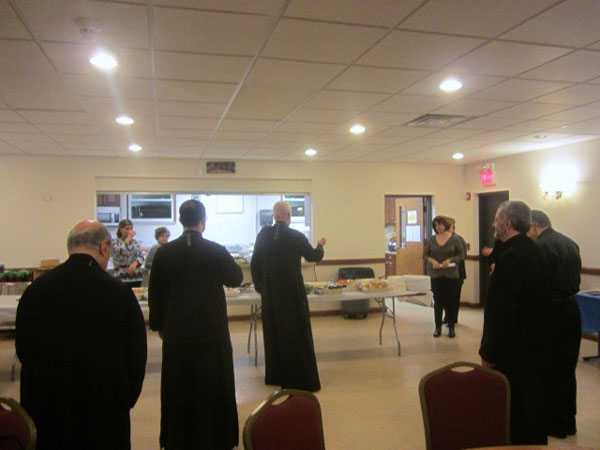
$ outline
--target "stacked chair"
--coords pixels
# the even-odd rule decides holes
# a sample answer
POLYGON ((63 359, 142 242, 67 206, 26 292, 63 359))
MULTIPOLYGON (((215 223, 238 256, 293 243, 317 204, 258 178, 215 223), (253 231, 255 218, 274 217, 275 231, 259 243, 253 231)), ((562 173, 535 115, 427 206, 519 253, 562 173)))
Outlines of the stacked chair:
POLYGON ((35 424, 31 418, 18 402, 13 399, 0 397, 0 450, 34 450, 36 446, 36 440, 37 436, 35 424))

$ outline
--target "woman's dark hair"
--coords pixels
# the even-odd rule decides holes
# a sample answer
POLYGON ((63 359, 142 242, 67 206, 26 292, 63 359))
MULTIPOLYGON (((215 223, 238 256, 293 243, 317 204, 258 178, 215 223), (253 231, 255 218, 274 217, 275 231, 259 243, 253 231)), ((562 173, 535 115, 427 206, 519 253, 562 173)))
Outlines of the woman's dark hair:
POLYGON ((164 227, 159 227, 155 230, 154 237, 155 235, 155 240, 156 240, 160 239, 158 238, 165 234, 170 234, 168 228, 164 227))
POLYGON ((127 219, 124 219, 119 222, 117 231, 116 233, 118 238, 122 238, 122 236, 121 229, 127 226, 132 226, 133 228, 133 224, 131 220, 127 219))
POLYGON ((432 222, 432 226, 433 230, 437 233, 437 231, 436 227, 438 223, 444 225, 447 231, 450 227, 450 223, 448 219, 444 216, 439 215, 434 218, 432 222))

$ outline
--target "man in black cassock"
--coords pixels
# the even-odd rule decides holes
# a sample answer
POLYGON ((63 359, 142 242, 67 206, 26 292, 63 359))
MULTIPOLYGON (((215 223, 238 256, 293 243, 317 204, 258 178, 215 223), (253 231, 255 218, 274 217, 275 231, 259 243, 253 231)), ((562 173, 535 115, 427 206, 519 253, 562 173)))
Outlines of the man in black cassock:
POLYGON ((536 241, 542 253, 544 264, 546 309, 549 325, 549 369, 547 373, 548 388, 547 429, 549 435, 560 438, 576 434, 576 371, 581 339, 581 315, 575 295, 579 290, 581 267, 579 248, 575 242, 552 228, 550 219, 544 212, 533 210, 530 230, 528 235, 536 241))
POLYGON ((21 403, 33 419, 37 428, 37 450, 130 450, 130 413, 140 394, 144 377, 147 351, 144 319, 138 302, 130 287, 117 280, 105 271, 111 255, 111 236, 103 225, 95 221, 85 221, 76 225, 69 234, 67 242, 69 256, 68 260, 33 282, 24 293, 19 302, 16 320, 16 351, 22 364, 21 379, 21 403))
POLYGON ((224 286, 234 287, 240 285, 243 277, 241 269, 223 246, 203 238, 206 216, 204 205, 197 200, 188 200, 181 205, 179 212, 184 231, 179 238, 162 246, 157 250, 150 275, 149 290, 150 328, 158 332, 162 340, 161 417, 160 447, 169 450, 197 449, 228 450, 238 445, 239 436, 231 340, 229 332, 224 286))
POLYGON ((259 233, 256 239, 251 264, 252 277, 255 288, 261 295, 263 332, 265 352, 265 384, 316 392, 321 389, 313 342, 307 297, 301 270, 301 258, 314 262, 320 261, 324 254, 323 247, 327 241, 324 237, 319 240, 316 248, 312 247, 304 234, 289 227, 291 220, 291 206, 284 202, 276 202, 273 208, 273 214, 276 222, 274 226, 266 226, 259 233))
POLYGON ((530 209, 524 202, 510 201, 501 204, 497 210, 494 222, 495 237, 503 242, 502 251, 496 262, 495 268, 491 276, 487 303, 485 308, 483 334, 479 351, 483 365, 500 371, 509 379, 511 390, 511 444, 548 444, 545 423, 545 398, 544 381, 547 356, 547 328, 543 300, 542 257, 538 246, 526 234, 529 229, 531 217, 530 209))

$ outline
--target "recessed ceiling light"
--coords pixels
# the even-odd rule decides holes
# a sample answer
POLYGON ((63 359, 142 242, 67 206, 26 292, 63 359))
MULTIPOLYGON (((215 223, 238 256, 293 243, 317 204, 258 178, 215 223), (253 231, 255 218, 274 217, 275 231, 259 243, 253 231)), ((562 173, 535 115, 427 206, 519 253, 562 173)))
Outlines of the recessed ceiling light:
POLYGON ((142 147, 140 145, 133 143, 129 145, 128 149, 133 152, 138 152, 142 150, 142 147))
POLYGON ((359 124, 355 124, 350 128, 350 132, 354 134, 361 134, 365 132, 365 128, 363 125, 359 124))
POLYGON ((99 51, 90 58, 90 63, 102 70, 110 71, 111 70, 118 66, 118 62, 113 56, 108 53, 104 51, 99 51))
POLYGON ((452 158, 456 160, 459 160, 464 158, 464 154, 463 154, 459 152, 452 154, 452 158))
POLYGON ((309 148, 303 153, 308 156, 313 156, 317 154, 317 151, 313 148, 309 148))
POLYGON ((542 134, 538 134, 540 135, 535 135, 535 138, 538 139, 547 139, 548 137, 549 136, 542 134))
POLYGON ((115 119, 118 124, 123 125, 130 125, 134 123, 134 120, 130 117, 125 115, 121 115, 115 119))
POLYGON ((462 86, 462 82, 459 82, 461 81, 455 79, 449 78, 450 79, 445 79, 439 86, 440 89, 447 92, 453 92, 459 90, 462 86))

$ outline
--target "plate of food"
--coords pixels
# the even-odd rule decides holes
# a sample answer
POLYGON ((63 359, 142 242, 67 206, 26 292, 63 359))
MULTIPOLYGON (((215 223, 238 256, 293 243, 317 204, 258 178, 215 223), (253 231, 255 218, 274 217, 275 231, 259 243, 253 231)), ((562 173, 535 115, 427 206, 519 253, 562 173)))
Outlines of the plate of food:
POLYGON ((136 287, 132 288, 133 293, 138 297, 147 297, 148 291, 149 290, 145 287, 136 287))
POLYGON ((347 291, 348 290, 359 290, 360 286, 360 282, 359 280, 347 279, 339 279, 335 281, 335 284, 341 286, 345 286, 347 291))
POLYGON ((236 296, 240 294, 240 290, 241 289, 237 288, 224 287, 225 295, 229 297, 233 297, 236 296))
POLYGON ((365 280, 361 282, 360 286, 360 290, 364 292, 382 292, 389 291, 390 287, 388 283, 384 280, 371 279, 373 280, 365 280))

